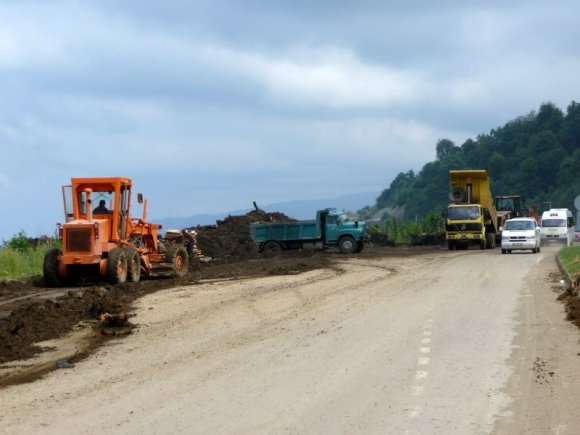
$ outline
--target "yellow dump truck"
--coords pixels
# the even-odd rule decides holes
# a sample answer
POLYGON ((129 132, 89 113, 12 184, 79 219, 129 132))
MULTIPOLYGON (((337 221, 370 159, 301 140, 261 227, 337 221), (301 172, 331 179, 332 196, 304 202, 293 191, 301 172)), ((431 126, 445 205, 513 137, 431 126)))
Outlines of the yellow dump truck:
POLYGON ((482 249, 491 249, 496 247, 497 219, 497 214, 494 204, 494 199, 491 194, 489 178, 485 170, 450 170, 449 174, 450 184, 450 202, 445 211, 446 239, 450 250, 467 247, 472 244, 478 245, 482 249))

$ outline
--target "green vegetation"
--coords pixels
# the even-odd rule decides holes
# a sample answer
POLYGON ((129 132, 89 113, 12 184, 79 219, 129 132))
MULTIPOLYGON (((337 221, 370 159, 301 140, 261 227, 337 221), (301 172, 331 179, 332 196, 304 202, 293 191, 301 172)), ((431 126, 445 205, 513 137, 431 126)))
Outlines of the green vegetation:
POLYGON ((372 234, 379 234, 384 236, 390 241, 396 244, 406 244, 411 242, 415 237, 422 236, 427 234, 432 235, 440 235, 444 233, 444 220, 440 214, 433 213, 429 213, 425 219, 408 222, 399 222, 394 218, 389 216, 384 220, 382 229, 378 224, 370 225, 368 231, 372 234))
POLYGON ((51 247, 58 246, 58 241, 51 239, 46 239, 41 243, 34 245, 22 229, 18 234, 14 236, 8 241, 4 242, 0 250, 0 280, 19 279, 23 279, 42 274, 42 268, 45 252, 51 247))
POLYGON ((562 264, 571 276, 576 273, 580 273, 580 247, 572 246, 561 249, 558 253, 558 256, 562 264))
POLYGON ((448 173, 449 169, 486 169, 490 176, 493 195, 504 195, 519 194, 524 196, 526 208, 535 206, 538 211, 556 207, 573 209, 573 200, 580 192, 580 104, 572 102, 564 113, 552 103, 544 103, 537 112, 533 112, 509 122, 502 127, 494 129, 488 134, 482 134, 458 146, 448 139, 440 139, 436 145, 436 160, 425 164, 419 173, 415 174, 412 170, 398 174, 387 189, 382 192, 375 205, 361 210, 363 218, 367 218, 377 211, 389 207, 404 211, 405 221, 426 217, 431 212, 440 213, 448 201, 449 188, 448 173))

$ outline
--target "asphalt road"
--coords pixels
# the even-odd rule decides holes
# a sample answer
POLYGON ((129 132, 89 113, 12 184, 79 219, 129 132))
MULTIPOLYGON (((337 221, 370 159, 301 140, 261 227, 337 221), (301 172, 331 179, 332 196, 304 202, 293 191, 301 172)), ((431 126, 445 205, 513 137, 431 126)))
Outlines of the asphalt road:
POLYGON ((133 321, 140 326, 132 336, 111 343, 71 369, 58 370, 33 383, 8 387, 0 391, 0 433, 80 434, 127 433, 312 433, 475 434, 498 433, 578 433, 580 418, 573 405, 579 391, 575 372, 580 353, 577 329, 565 321, 561 303, 556 301, 554 248, 543 248, 541 254, 521 253, 501 255, 499 250, 433 251, 421 255, 370 259, 347 258, 338 269, 326 269, 295 275, 203 284, 160 291, 140 300, 133 321))

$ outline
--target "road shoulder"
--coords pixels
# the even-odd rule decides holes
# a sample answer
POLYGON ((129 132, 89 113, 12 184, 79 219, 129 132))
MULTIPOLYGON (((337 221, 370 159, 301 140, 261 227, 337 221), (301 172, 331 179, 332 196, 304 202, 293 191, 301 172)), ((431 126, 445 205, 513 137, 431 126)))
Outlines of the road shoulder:
POLYGON ((577 374, 580 361, 580 330, 567 320, 563 303, 557 300, 558 295, 563 289, 559 284, 560 278, 554 252, 545 252, 534 271, 529 274, 522 292, 517 318, 520 323, 509 363, 515 368, 505 391, 513 400, 509 410, 496 425, 494 434, 535 433, 546 433, 567 434, 577 433, 580 423, 580 413, 577 402, 580 380, 577 374))

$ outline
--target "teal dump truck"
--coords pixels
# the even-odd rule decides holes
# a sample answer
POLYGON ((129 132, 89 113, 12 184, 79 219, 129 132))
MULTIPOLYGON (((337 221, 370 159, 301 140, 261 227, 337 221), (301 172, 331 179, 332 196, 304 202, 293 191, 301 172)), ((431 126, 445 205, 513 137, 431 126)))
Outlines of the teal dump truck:
POLYGON ((344 211, 330 208, 317 211, 316 220, 309 220, 293 222, 267 223, 256 223, 251 225, 251 236, 254 242, 258 245, 260 252, 282 250, 299 249, 309 247, 338 247, 341 253, 352 253, 362 251, 366 235, 364 222, 352 221, 344 211))

